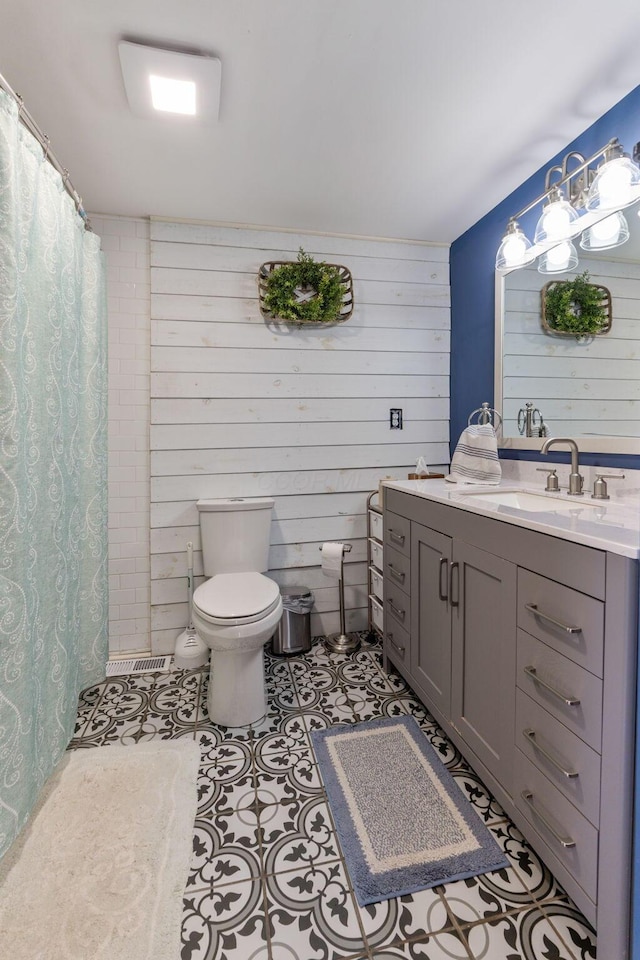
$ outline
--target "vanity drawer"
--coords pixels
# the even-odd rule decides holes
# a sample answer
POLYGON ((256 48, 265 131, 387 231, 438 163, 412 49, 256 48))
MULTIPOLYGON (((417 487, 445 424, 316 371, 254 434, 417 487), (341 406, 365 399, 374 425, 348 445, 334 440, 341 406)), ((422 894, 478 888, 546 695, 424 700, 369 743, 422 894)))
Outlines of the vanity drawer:
POLYGON ((371 604, 371 609, 372 619, 375 626, 381 633, 383 633, 384 627, 384 616, 382 604, 375 596, 371 595, 369 597, 371 604))
POLYGON ((393 621, 393 625, 387 618, 387 627, 384 633, 384 643, 385 651, 390 658, 397 664, 409 664, 409 651, 410 637, 406 630, 393 621))
POLYGON ((382 571, 384 562, 384 549, 382 544, 371 538, 369 538, 370 553, 372 564, 382 571))
POLYGON ((386 547, 386 562, 384 570, 384 575, 386 582, 390 585, 395 585, 409 595, 410 589, 410 559, 396 550, 386 547))
POLYGON ((596 828, 599 823, 600 789, 600 756, 537 703, 520 690, 516 690, 516 746, 580 811, 596 828))
POLYGON ((393 583, 387 582, 385 585, 385 598, 384 602, 385 618, 386 627, 388 627, 393 623, 402 627, 405 631, 410 632, 410 601, 408 595, 393 583))
POLYGON ((392 547, 404 555, 410 558, 410 521, 406 518, 387 511, 384 515, 384 544, 392 547))
POLYGON ((368 510, 369 529, 368 527, 370 536, 375 538, 378 540, 383 541, 384 537, 383 514, 379 512, 371 509, 368 510))
POLYGON ((519 811, 531 825, 543 844, 533 842, 545 860, 547 850, 551 852, 548 863, 553 872, 555 858, 571 875, 590 898, 595 901, 597 891, 598 831, 544 776, 520 751, 516 749, 514 800, 519 811))
POLYGON ((384 599, 384 583, 382 574, 374 566, 370 566, 369 569, 370 587, 370 591, 378 600, 383 601, 384 599))
POLYGON ((519 629, 517 633, 517 686, 559 720, 581 739, 599 753, 601 746, 602 681, 587 671, 545 644, 519 629))
POLYGON ((544 577, 523 569, 518 570, 518 626, 601 678, 603 670, 604 603, 589 596, 544 577))

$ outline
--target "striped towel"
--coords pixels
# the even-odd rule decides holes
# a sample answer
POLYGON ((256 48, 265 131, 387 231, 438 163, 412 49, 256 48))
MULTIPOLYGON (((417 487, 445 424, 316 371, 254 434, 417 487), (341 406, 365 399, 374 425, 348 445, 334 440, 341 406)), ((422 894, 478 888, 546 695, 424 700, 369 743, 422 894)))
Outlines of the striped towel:
POLYGON ((462 433, 452 458, 450 472, 446 479, 452 482, 487 484, 499 484, 501 479, 501 467, 498 455, 495 431, 491 424, 485 425, 469 425, 462 433))

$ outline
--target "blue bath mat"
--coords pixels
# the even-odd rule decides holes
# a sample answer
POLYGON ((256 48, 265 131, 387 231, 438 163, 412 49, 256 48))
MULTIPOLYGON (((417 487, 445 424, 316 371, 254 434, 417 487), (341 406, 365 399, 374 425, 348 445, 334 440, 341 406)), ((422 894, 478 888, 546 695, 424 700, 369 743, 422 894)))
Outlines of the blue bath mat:
POLYGON ((343 725, 311 733, 313 743, 351 879, 359 904, 364 905, 506 867, 508 862, 496 841, 478 817, 412 717, 380 719, 351 726, 343 725))

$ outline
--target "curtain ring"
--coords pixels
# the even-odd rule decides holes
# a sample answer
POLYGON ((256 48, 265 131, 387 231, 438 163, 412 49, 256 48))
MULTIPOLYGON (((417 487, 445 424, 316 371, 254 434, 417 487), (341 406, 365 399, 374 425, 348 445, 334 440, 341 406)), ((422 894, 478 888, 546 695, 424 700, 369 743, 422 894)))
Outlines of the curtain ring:
POLYGON ((24 101, 21 95, 16 93, 15 96, 18 107, 18 118, 19 120, 24 109, 24 101))
POLYGON ((43 144, 44 150, 43 159, 45 162, 48 158, 50 147, 50 139, 46 134, 43 138, 43 144))

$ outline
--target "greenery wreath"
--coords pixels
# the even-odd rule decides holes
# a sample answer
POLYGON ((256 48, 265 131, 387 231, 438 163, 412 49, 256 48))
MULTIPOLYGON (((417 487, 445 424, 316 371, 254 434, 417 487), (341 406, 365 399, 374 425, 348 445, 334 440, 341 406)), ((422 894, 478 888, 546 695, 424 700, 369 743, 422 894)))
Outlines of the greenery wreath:
POLYGON ((300 248, 297 261, 283 264, 270 272, 265 281, 264 307, 271 315, 280 319, 298 323, 330 323, 336 321, 339 317, 343 301, 344 288, 338 267, 321 262, 317 262, 300 248))
POLYGON ((550 330, 573 334, 577 336, 589 334, 594 335, 602 332, 610 321, 603 303, 603 287, 589 283, 590 276, 587 270, 573 280, 551 282, 545 289, 544 298, 544 317, 550 330))

